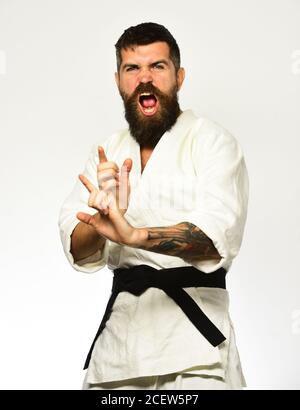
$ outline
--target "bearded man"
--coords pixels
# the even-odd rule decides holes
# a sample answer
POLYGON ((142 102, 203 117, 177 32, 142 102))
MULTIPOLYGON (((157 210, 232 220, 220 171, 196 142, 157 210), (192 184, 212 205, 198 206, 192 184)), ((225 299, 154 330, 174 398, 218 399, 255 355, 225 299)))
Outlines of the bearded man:
POLYGON ((181 65, 179 48, 175 39, 164 26, 154 23, 143 23, 126 29, 115 45, 117 61, 116 83, 123 101, 128 128, 116 132, 105 139, 101 146, 94 146, 82 174, 62 206, 59 219, 60 234, 65 254, 74 269, 84 272, 95 272, 107 266, 113 275, 112 291, 105 312, 85 362, 86 373, 82 389, 182 389, 186 390, 217 389, 241 389, 246 385, 235 340, 234 328, 229 314, 229 300, 225 277, 241 246, 248 205, 248 177, 244 157, 239 143, 226 129, 206 117, 197 117, 191 109, 181 111, 178 100, 178 93, 184 81, 185 71, 181 65))

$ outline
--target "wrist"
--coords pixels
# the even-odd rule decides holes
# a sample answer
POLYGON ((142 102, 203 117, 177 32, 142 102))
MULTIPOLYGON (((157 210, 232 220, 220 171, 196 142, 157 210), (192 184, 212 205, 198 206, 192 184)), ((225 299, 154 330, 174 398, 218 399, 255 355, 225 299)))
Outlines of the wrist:
POLYGON ((132 239, 128 245, 129 246, 136 248, 143 248, 146 243, 148 239, 148 232, 147 228, 135 228, 133 235, 132 234, 132 239))

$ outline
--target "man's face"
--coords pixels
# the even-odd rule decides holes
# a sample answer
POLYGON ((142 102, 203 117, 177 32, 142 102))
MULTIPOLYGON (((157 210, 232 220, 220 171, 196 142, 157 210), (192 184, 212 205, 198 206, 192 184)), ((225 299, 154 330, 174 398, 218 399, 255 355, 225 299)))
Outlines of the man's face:
POLYGON ((184 78, 184 69, 180 68, 176 76, 174 65, 169 56, 169 47, 167 43, 163 42, 156 42, 148 45, 137 46, 133 49, 122 50, 122 63, 119 72, 115 74, 119 92, 124 102, 125 112, 125 117, 129 124, 129 127, 132 135, 142 147, 154 148, 161 136, 173 126, 180 112, 177 95, 184 78))

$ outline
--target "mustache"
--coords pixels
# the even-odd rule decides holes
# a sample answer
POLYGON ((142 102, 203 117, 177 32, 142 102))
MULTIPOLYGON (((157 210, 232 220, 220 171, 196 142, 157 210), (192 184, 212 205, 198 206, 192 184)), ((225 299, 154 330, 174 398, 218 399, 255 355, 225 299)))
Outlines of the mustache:
POLYGON ((129 100, 135 100, 138 96, 140 94, 146 92, 144 93, 149 93, 153 94, 158 97, 161 98, 165 97, 165 94, 163 93, 151 83, 142 83, 138 85, 135 90, 132 94, 128 99, 129 100))

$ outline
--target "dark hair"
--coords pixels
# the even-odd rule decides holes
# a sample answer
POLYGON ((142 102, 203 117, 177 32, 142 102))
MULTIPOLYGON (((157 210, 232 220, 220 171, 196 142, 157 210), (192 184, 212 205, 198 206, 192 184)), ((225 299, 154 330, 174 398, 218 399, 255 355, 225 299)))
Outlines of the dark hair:
POLYGON ((170 58, 175 66, 176 74, 180 67, 180 51, 178 45, 176 41, 170 32, 162 25, 156 23, 149 22, 145 23, 142 23, 136 26, 132 26, 125 30, 115 45, 116 51, 117 67, 118 73, 122 62, 121 50, 126 49, 133 46, 142 45, 147 45, 156 42, 161 41, 166 42, 169 46, 170 54, 170 58))

